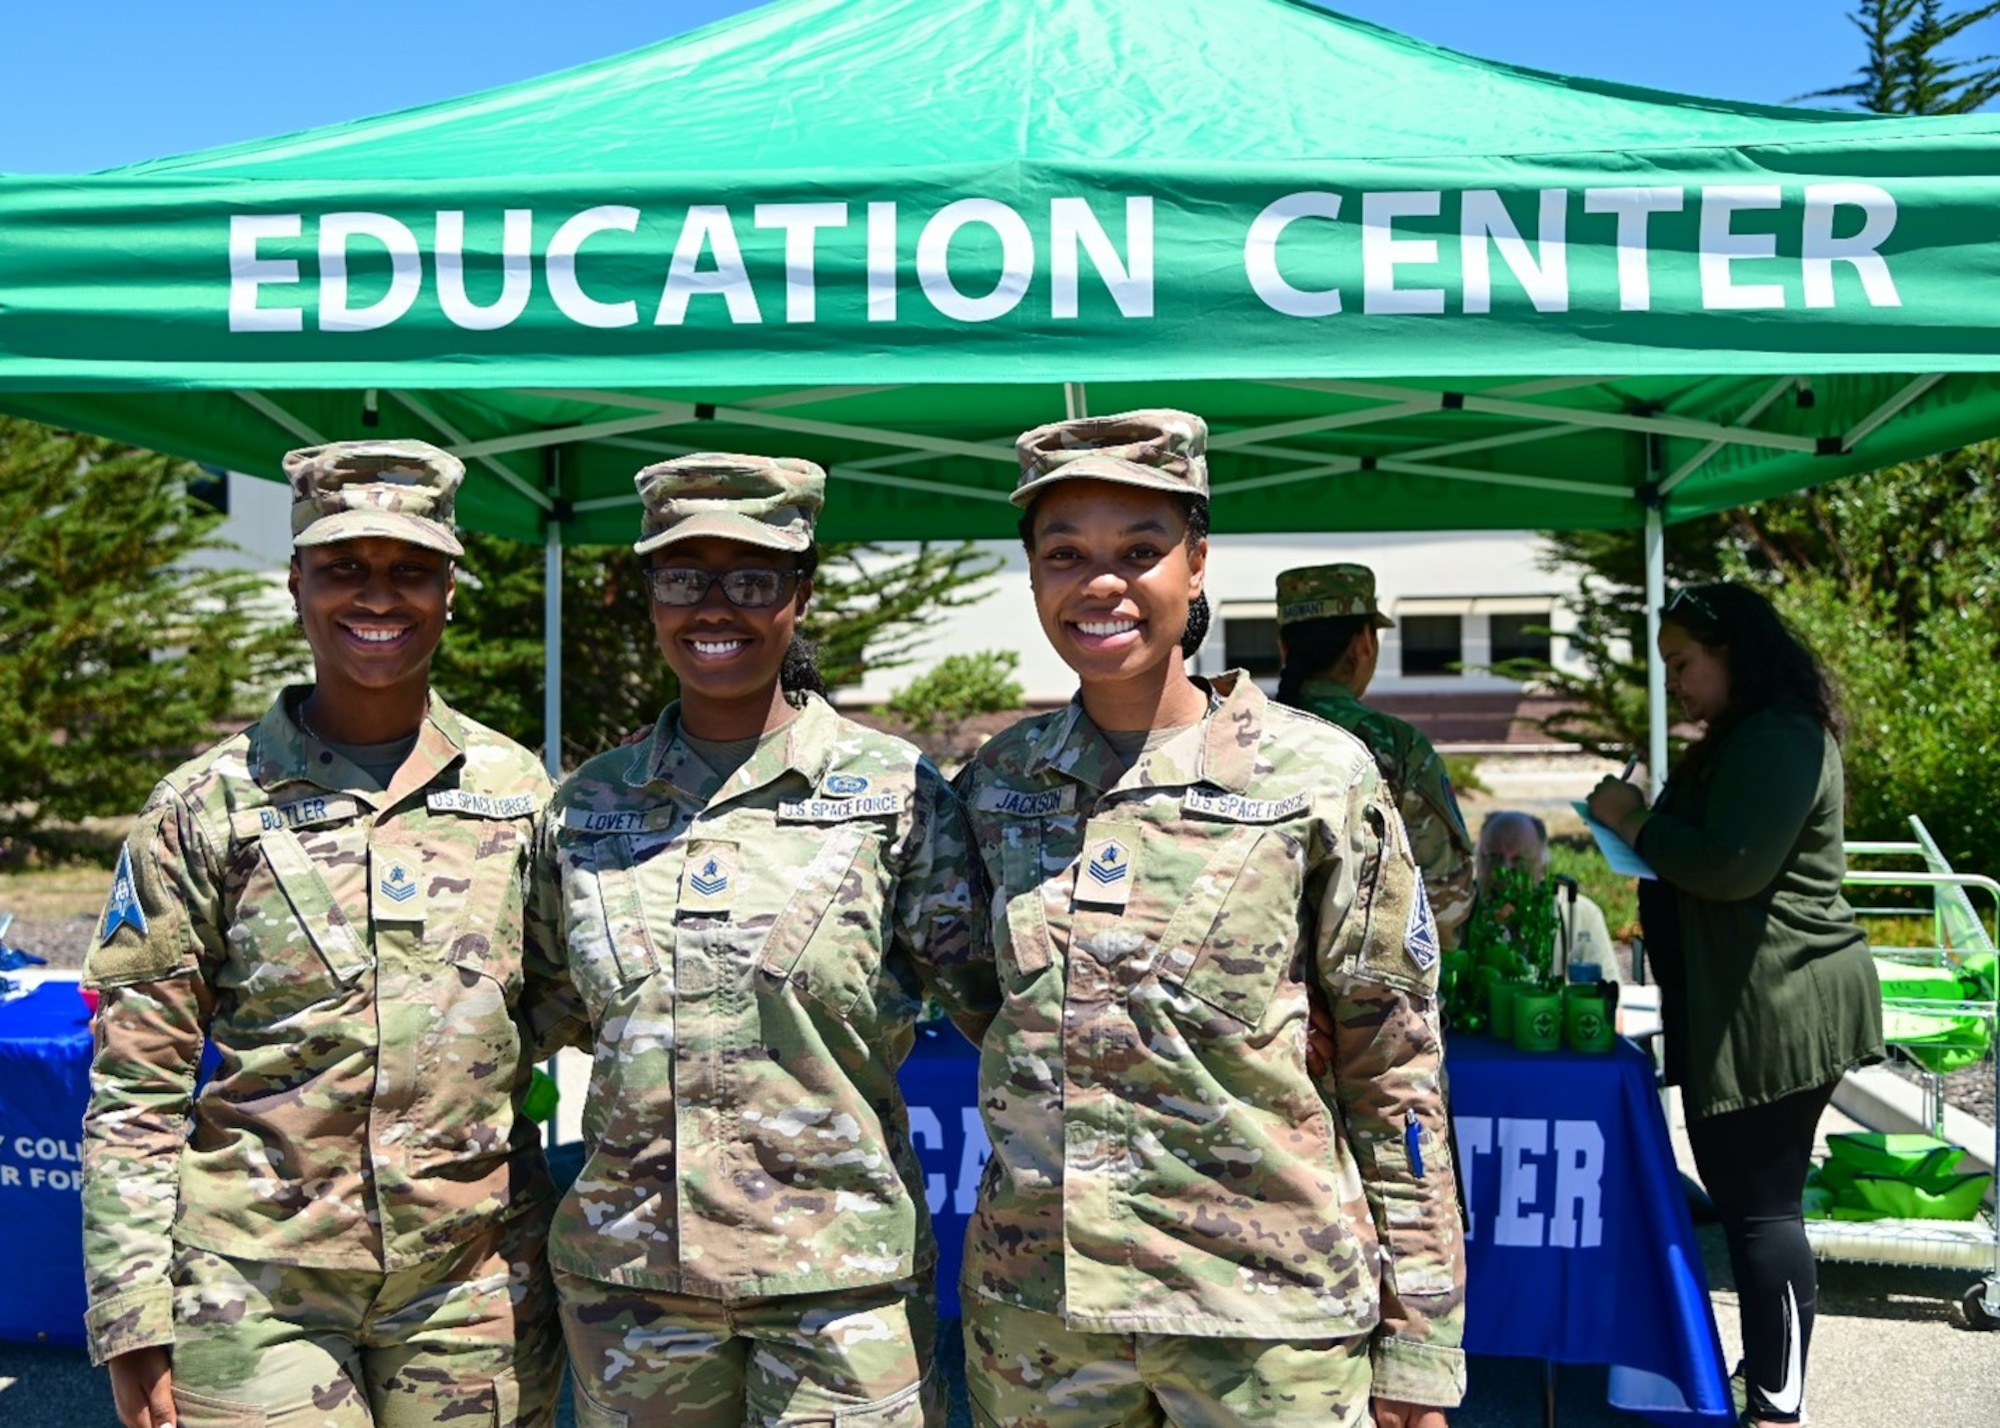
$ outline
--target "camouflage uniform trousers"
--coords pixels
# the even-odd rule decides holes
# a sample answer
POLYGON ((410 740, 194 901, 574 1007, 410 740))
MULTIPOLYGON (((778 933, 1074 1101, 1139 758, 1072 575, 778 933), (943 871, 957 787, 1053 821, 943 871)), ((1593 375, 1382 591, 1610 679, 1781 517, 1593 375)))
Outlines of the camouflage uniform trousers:
POLYGON ((506 1428, 551 1428, 564 1368, 554 1289, 545 1260, 544 1215, 516 1215, 416 1268, 386 1272, 306 1268, 235 1258, 181 1245, 173 1261, 175 1340, 172 1350, 173 1390, 181 1428, 506 1428))
POLYGON ((573 1376, 577 1428, 943 1428, 945 1416, 939 1380, 932 1368, 938 1304, 929 1274, 874 1287, 730 1302, 614 1285, 557 1270, 556 1277, 573 1376))
POLYGON ((966 1370, 974 1420, 982 1428, 1227 1428, 1243 1424, 1330 1428, 1364 1428, 1371 1423, 1369 1336, 1301 1341, 1088 1332, 1069 1329, 1053 1314, 1001 1304, 968 1290, 963 1293, 966 1370))

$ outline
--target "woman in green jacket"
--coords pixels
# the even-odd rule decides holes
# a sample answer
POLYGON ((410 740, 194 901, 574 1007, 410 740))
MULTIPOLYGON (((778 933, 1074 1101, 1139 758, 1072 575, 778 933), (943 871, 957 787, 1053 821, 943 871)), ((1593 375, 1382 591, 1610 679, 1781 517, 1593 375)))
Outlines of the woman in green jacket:
POLYGON ((1741 1300, 1748 1424, 1798 1423, 1816 1294, 1815 1264, 1803 1228, 1801 1197, 1818 1121, 1845 1069, 1883 1056, 1879 990, 1865 942, 1842 895, 1844 790, 1834 698, 1818 661, 1760 594, 1736 584, 1683 588, 1665 608, 1659 643, 1669 690, 1705 734, 1687 750, 1652 809, 1633 785, 1607 777, 1590 796, 1590 812, 1634 843, 1659 876, 1640 885, 1642 923, 1661 985, 1668 1080, 1681 1086, 1696 1165, 1722 1219, 1741 1300))

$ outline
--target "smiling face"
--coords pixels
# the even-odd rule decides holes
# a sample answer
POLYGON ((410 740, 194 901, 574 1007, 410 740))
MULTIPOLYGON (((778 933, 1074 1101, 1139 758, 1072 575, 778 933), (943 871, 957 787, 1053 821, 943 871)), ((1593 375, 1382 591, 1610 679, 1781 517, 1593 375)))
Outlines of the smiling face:
MULTIPOLYGON (((697 734, 704 737, 745 737, 762 727, 762 712, 771 707, 787 650, 811 594, 811 581, 802 579, 786 596, 767 608, 746 608, 731 604, 719 583, 711 583, 697 605, 669 606, 652 597, 650 605, 657 643, 679 681, 687 714, 693 715, 697 734), (712 710, 728 706, 758 711, 758 724, 739 735, 713 731, 716 719, 695 714, 702 707, 712 710)), ((740 570, 791 572, 798 568, 797 555, 718 538, 704 537, 674 543, 653 553, 651 567, 698 571, 717 575, 740 570)))
POLYGON ((1688 718, 1699 723, 1710 723, 1724 712, 1729 703, 1730 683, 1726 646, 1709 647, 1703 644, 1686 628, 1672 623, 1662 624, 1658 644, 1665 666, 1667 692, 1678 701, 1688 718))
POLYGON ((387 537, 368 537, 297 549, 288 580, 314 660, 316 685, 341 698, 426 689, 431 659, 441 639, 454 588, 452 561, 443 552, 387 537))
POLYGON ((1201 591, 1205 572, 1206 541, 1189 550, 1186 520, 1174 498, 1159 491, 1095 480, 1074 480, 1051 487, 1034 505, 1029 569, 1039 617, 1053 648, 1086 685, 1113 684, 1155 674, 1170 661, 1178 661, 1190 604, 1201 591))

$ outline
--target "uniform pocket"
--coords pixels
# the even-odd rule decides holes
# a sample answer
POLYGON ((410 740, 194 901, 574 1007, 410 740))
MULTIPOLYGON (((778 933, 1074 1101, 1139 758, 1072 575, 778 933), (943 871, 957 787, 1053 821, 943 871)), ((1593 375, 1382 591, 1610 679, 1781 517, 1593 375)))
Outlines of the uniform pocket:
POLYGON ((764 974, 788 981, 845 1017, 870 988, 880 966, 888 879, 883 864, 884 829, 869 820, 836 824, 796 874, 796 884, 767 935, 758 964, 764 974))
POLYGON ((1016 986, 1035 977, 1051 965, 1049 934, 1042 894, 1044 842, 1043 820, 1038 818, 1009 818, 1001 827, 999 845, 1000 885, 997 895, 1004 907, 1004 930, 996 940, 999 960, 1009 986, 1016 986))
POLYGON ((920 1381, 875 1402, 835 1410, 827 1416, 814 1415, 780 1420, 787 1425, 829 1424, 834 1428, 922 1428, 932 1419, 927 1411, 929 1381, 920 1381))
POLYGON ((629 1428, 630 1418, 627 1413, 611 1409, 597 1402, 587 1391, 581 1378, 572 1373, 573 1403, 577 1428, 629 1428))
POLYGON ((1220 841, 1162 932, 1158 948, 1159 981, 1182 991, 1225 1020, 1224 1031, 1253 1028, 1261 1023, 1279 982, 1293 961, 1299 940, 1304 861, 1301 846, 1278 830, 1244 826, 1231 828, 1220 841))
POLYGON ((600 1009, 621 989, 658 972, 660 964, 643 903, 632 837, 620 833, 561 842, 566 889, 564 935, 572 974, 593 1006, 600 1009))
POLYGON ((434 819, 424 845, 423 874, 428 902, 426 921, 427 938, 455 965, 498 982, 513 1000, 522 982, 521 952, 525 919, 521 880, 524 839, 512 823, 468 818, 451 820, 456 826, 440 827, 446 820, 434 819))
POLYGON ((267 1410, 263 1406, 218 1398, 188 1390, 175 1383, 172 1392, 178 1423, 188 1428, 263 1428, 267 1421, 267 1410))

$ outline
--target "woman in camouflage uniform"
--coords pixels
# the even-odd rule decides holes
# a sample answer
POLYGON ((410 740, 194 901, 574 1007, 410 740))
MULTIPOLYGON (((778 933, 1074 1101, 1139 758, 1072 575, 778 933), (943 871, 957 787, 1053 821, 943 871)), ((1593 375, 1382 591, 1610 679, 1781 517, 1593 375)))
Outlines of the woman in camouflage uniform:
POLYGON ((1202 681, 1185 671, 1205 627, 1206 427, 1186 412, 1144 411, 1041 427, 1020 438, 1022 534, 1041 625, 1081 686, 1068 708, 1022 722, 988 742, 957 780, 988 875, 1003 1007, 983 1046, 979 1095, 993 1147, 969 1236, 963 1284, 969 1388, 982 1423, 1067 1428, 1143 1422, 1362 1424, 1437 1425, 1463 1392, 1461 1229, 1445 1135, 1434 985, 1439 946, 1406 836, 1372 758, 1346 733, 1269 701, 1241 671, 1202 681), (1308 995, 1324 996, 1334 1019, 1330 1073, 1316 1079, 1307 1066, 1308 995))
POLYGON ((559 1210, 550 1242, 575 1380, 578 1428, 738 1428, 745 1423, 942 1424, 937 1385, 928 1372, 935 1325, 934 1254, 923 1185, 896 1079, 925 990, 934 990, 975 1039, 998 1004, 992 969, 974 920, 964 815, 936 769, 911 746, 836 715, 796 627, 810 596, 825 475, 809 462, 713 454, 681 457, 638 473, 655 637, 681 688, 647 738, 588 761, 555 795, 538 864, 533 914, 563 946, 596 1043, 584 1128, 590 1158, 559 1210))
POLYGON ((535 1128, 521 1113, 533 1063, 530 1031, 549 968, 522 937, 526 867, 549 782, 528 751, 454 712, 429 691, 429 668, 453 601, 453 494, 464 472, 457 459, 422 442, 367 442, 293 451, 284 462, 294 488, 291 587, 316 668, 313 685, 285 690, 262 719, 161 781, 124 848, 85 980, 99 991, 83 1197, 90 1351, 108 1366, 125 1428, 266 1424, 341 1428, 552 1423, 562 1352, 543 1247, 554 1198, 535 1128), (196 1095, 205 1040, 220 1060, 196 1095))

